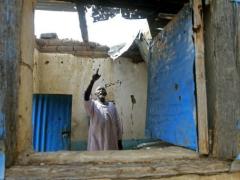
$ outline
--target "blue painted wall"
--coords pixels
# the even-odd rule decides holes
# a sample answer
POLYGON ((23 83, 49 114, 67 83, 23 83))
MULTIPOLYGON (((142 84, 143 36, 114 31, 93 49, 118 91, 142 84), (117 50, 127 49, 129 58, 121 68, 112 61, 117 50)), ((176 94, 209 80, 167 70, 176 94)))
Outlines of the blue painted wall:
POLYGON ((0 152, 0 180, 3 180, 5 176, 5 153, 1 151, 0 152))
POLYGON ((148 95, 147 112, 146 135, 152 138, 156 138, 177 145, 186 147, 197 150, 197 135, 196 126, 195 103, 194 63, 194 45, 192 37, 193 34, 192 29, 192 12, 189 6, 185 6, 176 18, 168 24, 164 31, 155 38, 152 46, 148 68, 148 95))
POLYGON ((35 94, 33 97, 33 111, 32 115, 33 133, 33 142, 34 150, 37 151, 43 152, 47 151, 68 150, 70 149, 71 125, 71 119, 72 95, 50 95, 35 94))

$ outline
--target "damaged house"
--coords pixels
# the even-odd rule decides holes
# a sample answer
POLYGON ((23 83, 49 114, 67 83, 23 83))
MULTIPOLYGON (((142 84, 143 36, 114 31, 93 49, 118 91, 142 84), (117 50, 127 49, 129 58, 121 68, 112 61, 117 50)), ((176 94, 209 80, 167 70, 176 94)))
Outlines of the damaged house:
POLYGON ((240 124, 239 33, 239 2, 230 0, 156 0, 120 1, 104 0, 100 1, 74 0, 12 0, 0 2, 0 115, 0 148, 0 178, 5 179, 159 179, 240 179, 240 169, 238 157, 240 149, 240 124), (86 151, 89 118, 83 108, 83 94, 93 74, 98 68, 102 76, 99 82, 107 88, 109 101, 115 101, 123 126, 123 150, 90 152, 86 151), (105 21, 119 14, 125 19, 147 19, 150 31, 140 31, 127 43, 112 47, 90 41, 86 19, 86 10, 92 7, 92 17, 95 22, 105 21), (34 10, 69 11, 78 13, 82 42, 74 40, 58 38, 56 34, 44 34, 39 38, 35 38, 34 25, 34 10))

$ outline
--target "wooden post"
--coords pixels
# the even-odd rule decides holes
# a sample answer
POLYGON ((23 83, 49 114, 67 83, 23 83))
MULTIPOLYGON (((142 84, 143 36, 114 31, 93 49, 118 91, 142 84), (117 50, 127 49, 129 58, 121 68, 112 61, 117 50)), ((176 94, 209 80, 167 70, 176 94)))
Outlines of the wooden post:
POLYGON ((16 155, 16 127, 18 103, 18 95, 19 75, 19 64, 21 57, 20 41, 21 41, 20 35, 21 31, 21 22, 22 4, 22 0, 13 0, 9 1, 0 1, 0 22, 1 26, 0 31, 0 140, 4 141, 7 165, 11 165, 15 159, 16 155))
POLYGON ((198 131, 198 135, 199 153, 202 154, 208 154, 209 152, 208 133, 208 129, 207 108, 207 103, 206 84, 205 69, 204 48, 203 28, 202 7, 202 0, 193 0, 193 17, 194 15, 193 22, 194 37, 195 47, 195 64, 196 84, 197 106, 197 117, 198 131))
POLYGON ((209 128, 211 128, 213 133, 212 144, 212 156, 220 158, 234 159, 240 152, 240 95, 239 91, 240 87, 240 50, 239 52, 240 42, 239 38, 240 30, 240 8, 239 3, 234 3, 233 1, 219 0, 212 0, 210 5, 204 9, 204 33, 205 47, 206 67, 208 87, 208 108, 209 128))
POLYGON ((82 38, 84 42, 88 42, 89 41, 88 38, 88 32, 86 19, 85 14, 85 9, 84 5, 78 2, 74 3, 76 4, 78 12, 79 17, 80 31, 81 29, 82 38))

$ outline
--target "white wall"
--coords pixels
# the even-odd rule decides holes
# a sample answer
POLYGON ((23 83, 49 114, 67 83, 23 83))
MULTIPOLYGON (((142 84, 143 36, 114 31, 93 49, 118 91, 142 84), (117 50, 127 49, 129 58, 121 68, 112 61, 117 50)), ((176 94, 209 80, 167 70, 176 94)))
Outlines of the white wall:
POLYGON ((107 85, 108 97, 109 100, 114 100, 116 104, 120 117, 123 122, 124 133, 123 138, 126 139, 139 139, 144 138, 144 134, 146 114, 147 77, 147 67, 144 62, 136 64, 132 63, 130 59, 124 58, 120 58, 114 61, 108 58, 88 58, 78 57, 68 54, 44 53, 40 53, 36 50, 35 54, 34 73, 34 93, 63 94, 71 94, 73 98, 72 111, 72 130, 71 139, 73 142, 87 140, 88 118, 83 107, 83 94, 89 83, 94 72, 99 68, 99 72, 102 76, 95 85, 94 89, 98 84, 107 85), (137 102, 134 104, 132 103, 131 96, 132 94, 137 102))

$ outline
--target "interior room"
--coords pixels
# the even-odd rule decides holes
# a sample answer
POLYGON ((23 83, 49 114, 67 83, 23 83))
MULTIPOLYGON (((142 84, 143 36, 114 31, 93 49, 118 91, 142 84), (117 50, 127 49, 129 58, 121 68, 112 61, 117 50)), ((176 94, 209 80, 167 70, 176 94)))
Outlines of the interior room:
MULTIPOLYGON (((39 32, 38 38, 36 32, 40 28, 36 28, 39 18, 35 18, 35 27, 36 45, 34 49, 33 84, 33 101, 32 112, 34 150, 39 152, 66 150, 78 151, 87 149, 87 143, 89 119, 83 106, 83 95, 91 79, 91 75, 98 69, 102 77, 95 85, 93 89, 100 85, 106 86, 108 94, 107 99, 115 103, 121 120, 123 124, 123 146, 125 150, 141 148, 147 146, 147 148, 162 147, 173 145, 185 147, 198 151, 196 101, 196 86, 194 61, 195 57, 192 25, 192 12, 188 3, 178 8, 178 12, 166 13, 161 12, 155 13, 155 20, 146 15, 147 10, 127 10, 123 8, 118 13, 116 7, 109 7, 105 9, 100 6, 92 5, 86 12, 86 20, 99 22, 111 20, 121 12, 122 16, 129 19, 147 19, 150 26, 142 25, 135 32, 131 32, 134 38, 129 36, 125 42, 109 46, 100 44, 96 42, 91 42, 91 32, 85 38, 80 18, 80 27, 82 36, 79 40, 59 38, 57 32, 39 32), (96 15, 97 11, 101 15, 96 15), (104 17, 101 12, 105 12, 104 17)), ((52 10, 59 13, 62 7, 55 4, 45 4, 39 0, 36 9, 46 13, 52 10)), ((77 7, 70 3, 63 5, 78 14, 77 7)), ((132 29, 120 22, 118 29, 132 29)), ((45 20, 42 24, 47 26, 52 23, 45 20)), ((105 29, 111 29, 111 23, 105 25, 105 29)), ((123 33, 111 31, 117 33, 125 38, 123 33)), ((88 25, 89 29, 93 29, 92 25, 88 25)), ((70 30, 67 34, 72 35, 70 30)))

